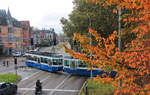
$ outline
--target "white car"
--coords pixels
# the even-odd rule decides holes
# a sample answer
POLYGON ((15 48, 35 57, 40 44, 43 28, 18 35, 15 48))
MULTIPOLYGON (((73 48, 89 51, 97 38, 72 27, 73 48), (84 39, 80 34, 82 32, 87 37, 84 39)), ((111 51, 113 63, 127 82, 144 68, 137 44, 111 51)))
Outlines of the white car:
POLYGON ((21 52, 15 52, 11 54, 15 57, 17 57, 21 56, 21 52))

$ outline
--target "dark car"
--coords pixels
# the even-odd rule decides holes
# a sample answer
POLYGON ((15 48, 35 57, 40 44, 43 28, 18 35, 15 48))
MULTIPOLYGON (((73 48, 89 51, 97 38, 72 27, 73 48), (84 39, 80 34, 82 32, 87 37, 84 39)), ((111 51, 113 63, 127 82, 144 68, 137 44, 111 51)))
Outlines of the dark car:
POLYGON ((17 85, 6 82, 0 82, 0 95, 13 95, 17 93, 17 85))

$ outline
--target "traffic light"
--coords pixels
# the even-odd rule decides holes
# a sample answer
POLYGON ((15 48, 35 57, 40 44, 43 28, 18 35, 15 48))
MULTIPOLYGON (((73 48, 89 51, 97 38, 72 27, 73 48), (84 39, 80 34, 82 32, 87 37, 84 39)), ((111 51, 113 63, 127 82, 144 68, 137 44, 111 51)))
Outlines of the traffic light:
POLYGON ((14 64, 17 64, 17 58, 14 58, 14 64))

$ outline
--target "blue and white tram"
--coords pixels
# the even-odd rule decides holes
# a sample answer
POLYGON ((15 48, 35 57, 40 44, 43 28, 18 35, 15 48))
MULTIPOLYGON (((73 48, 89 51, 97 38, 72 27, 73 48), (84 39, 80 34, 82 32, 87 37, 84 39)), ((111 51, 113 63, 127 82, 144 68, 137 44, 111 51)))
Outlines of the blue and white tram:
POLYGON ((34 54, 27 53, 26 56, 27 59, 25 63, 26 65, 32 67, 43 70, 53 72, 59 71, 63 70, 63 60, 61 56, 46 56, 42 55, 34 54))
MULTIPOLYGON (((76 74, 80 75, 91 76, 91 70, 88 70, 88 65, 84 63, 83 63, 78 59, 71 58, 67 57, 69 58, 64 58, 64 71, 68 73, 76 74)), ((104 70, 96 68, 93 68, 92 71, 92 76, 100 75, 100 77, 103 73, 107 73, 105 72, 104 71, 104 70)))

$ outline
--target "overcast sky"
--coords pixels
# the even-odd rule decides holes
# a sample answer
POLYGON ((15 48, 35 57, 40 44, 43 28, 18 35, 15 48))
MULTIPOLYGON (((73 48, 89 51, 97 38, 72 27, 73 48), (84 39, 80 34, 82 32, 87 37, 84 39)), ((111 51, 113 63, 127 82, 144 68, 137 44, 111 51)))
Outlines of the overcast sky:
POLYGON ((21 20, 28 20, 30 21, 30 25, 41 29, 43 28, 47 28, 47 30, 50 26, 50 28, 54 28, 56 33, 62 33, 62 30, 60 22, 61 17, 63 17, 67 18, 69 13, 71 13, 71 12, 73 8, 73 4, 72 1, 74 0, 1 0, 0 5, 0 9, 4 9, 7 10, 9 6, 9 8, 12 16, 13 17, 20 21, 21 20))

